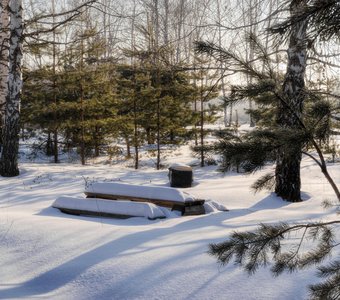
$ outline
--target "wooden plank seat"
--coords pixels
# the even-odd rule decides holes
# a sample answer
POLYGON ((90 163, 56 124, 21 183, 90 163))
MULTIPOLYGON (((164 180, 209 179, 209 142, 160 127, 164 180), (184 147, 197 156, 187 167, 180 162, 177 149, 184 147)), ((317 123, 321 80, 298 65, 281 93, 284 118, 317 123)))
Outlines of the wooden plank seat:
POLYGON ((196 199, 191 195, 174 188, 153 186, 144 186, 119 183, 93 183, 86 187, 85 193, 87 197, 94 198, 98 198, 112 200, 126 200, 140 202, 147 202, 174 210, 180 211, 184 215, 197 215, 205 213, 204 206, 205 199, 196 199))
POLYGON ((62 212, 66 214, 80 216, 90 216, 97 217, 110 218, 123 219, 127 219, 135 216, 125 215, 109 213, 95 211, 85 210, 75 209, 71 209, 59 207, 57 208, 62 212))
POLYGON ((56 199, 52 205, 54 207, 65 213, 75 215, 107 217, 119 218, 123 219, 133 217, 144 217, 152 220, 166 217, 161 208, 151 203, 146 203, 126 201, 111 201, 106 199, 94 198, 82 198, 65 196, 61 196, 56 199))

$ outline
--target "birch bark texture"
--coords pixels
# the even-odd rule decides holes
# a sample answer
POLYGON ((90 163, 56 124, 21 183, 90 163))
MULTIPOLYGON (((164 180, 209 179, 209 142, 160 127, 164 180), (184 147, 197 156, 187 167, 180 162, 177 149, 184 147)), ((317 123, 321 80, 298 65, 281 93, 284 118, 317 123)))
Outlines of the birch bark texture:
POLYGON ((8 5, 9 17, 9 62, 8 85, 8 91, 7 95, 4 116, 4 121, 2 133, 3 139, 3 147, 1 155, 1 175, 7 177, 11 177, 19 175, 18 162, 19 135, 20 127, 20 103, 22 84, 22 72, 21 68, 23 53, 22 49, 23 39, 22 0, 10 0, 8 5))
MULTIPOLYGON (((304 80, 306 67, 307 55, 307 38, 306 40, 308 20, 302 20, 293 24, 289 40, 287 70, 282 88, 283 100, 279 105, 278 109, 277 122, 278 126, 284 129, 288 129, 286 134, 290 134, 288 130, 297 130, 301 128, 299 120, 302 116, 305 94, 304 90, 305 84, 304 80)), ((300 188, 301 190, 300 171, 301 155, 302 145, 298 143, 294 145, 286 145, 278 151, 276 161, 276 180, 275 193, 279 196, 288 201, 293 202, 301 201, 300 188)), ((290 14, 293 16, 305 9, 307 5, 307 0, 292 0, 290 6, 290 14)))
POLYGON ((0 119, 0 128, 2 128, 4 121, 4 116, 6 100, 8 88, 7 89, 8 79, 8 61, 9 39, 9 18, 8 5, 9 0, 3 0, 0 4, 0 63, 0 119))

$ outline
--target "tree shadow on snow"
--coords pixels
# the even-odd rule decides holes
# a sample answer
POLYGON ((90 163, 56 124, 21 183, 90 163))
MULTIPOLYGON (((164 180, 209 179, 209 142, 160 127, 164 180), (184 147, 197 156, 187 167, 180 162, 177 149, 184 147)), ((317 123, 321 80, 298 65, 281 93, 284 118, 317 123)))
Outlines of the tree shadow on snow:
MULTIPOLYGON (((234 226, 228 226, 225 222, 231 219, 239 217, 244 214, 249 213, 244 210, 236 210, 232 212, 224 212, 195 217, 187 217, 181 222, 166 228, 164 222, 156 223, 154 228, 140 232, 130 234, 111 241, 61 264, 60 265, 40 274, 33 278, 14 287, 1 290, 0 299, 10 299, 22 297, 23 298, 46 294, 56 290, 75 280, 93 266, 99 264, 123 254, 126 250, 136 249, 143 244, 160 238, 162 239, 166 236, 181 232, 181 234, 195 230, 199 230, 202 228, 212 226, 221 226, 227 228, 231 228, 234 226), (162 227, 157 226, 161 223, 162 227)), ((192 243, 198 243, 200 248, 199 253, 205 253, 208 248, 201 246, 216 241, 213 239, 205 240, 193 241, 192 243)), ((193 253, 186 254, 182 254, 192 256, 193 253)), ((148 221, 149 226, 153 221, 148 221)), ((176 243, 179 247, 182 243, 176 243)))
MULTIPOLYGON (((163 266, 174 261, 180 264, 187 261, 188 267, 176 271, 181 272, 195 271, 195 267, 189 264, 193 256, 205 255, 208 243, 219 242, 222 238, 201 239, 190 241, 190 233, 210 227, 217 227, 229 229, 238 229, 251 225, 242 223, 242 217, 253 213, 259 210, 279 209, 290 204, 272 194, 270 194, 249 208, 245 209, 234 209, 230 211, 191 217, 179 218, 174 226, 172 218, 154 222, 143 218, 135 218, 127 220, 115 220, 100 218, 81 217, 63 214, 50 207, 41 211, 38 215, 78 219, 94 222, 108 222, 109 224, 122 226, 126 225, 135 226, 142 225, 155 226, 148 230, 132 233, 108 242, 73 258, 14 287, 1 290, 0 299, 7 299, 31 297, 50 293, 76 280, 91 268, 106 261, 115 259, 116 256, 132 255, 124 252, 135 249, 141 253, 158 249, 156 248, 179 246, 187 244, 192 246, 190 252, 186 251, 165 258, 138 270, 126 278, 117 277, 115 282, 110 282, 110 288, 105 291, 98 291, 97 295, 101 293, 103 298, 114 293, 122 298, 141 291, 137 289, 133 290, 131 284, 141 283, 144 274, 153 274, 152 270, 163 268, 164 274, 155 274, 149 277, 145 285, 151 287, 155 284, 173 279, 177 272, 164 271, 163 266), (174 235, 180 232, 188 234, 189 241, 162 245, 154 247, 140 247, 144 244, 152 241, 164 239, 165 236, 174 235), (227 224, 229 220, 241 218, 239 223, 227 224)), ((194 290, 198 291, 202 288, 198 282, 194 290)))

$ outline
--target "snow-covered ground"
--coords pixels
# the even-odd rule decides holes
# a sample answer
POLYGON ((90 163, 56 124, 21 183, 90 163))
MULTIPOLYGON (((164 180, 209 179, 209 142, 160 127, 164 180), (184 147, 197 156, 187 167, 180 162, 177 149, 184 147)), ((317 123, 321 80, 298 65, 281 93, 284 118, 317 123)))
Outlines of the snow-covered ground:
MULTIPOLYGON (((194 299, 291 299, 305 299, 307 295, 307 285, 318 281, 314 268, 273 278, 268 269, 261 269, 252 277, 233 265, 221 267, 207 253, 209 243, 222 241, 234 230, 251 230, 259 223, 272 223, 280 221, 299 222, 338 219, 334 209, 322 209, 321 202, 326 199, 335 199, 333 193, 325 179, 311 159, 305 158, 302 165, 303 203, 287 203, 264 191, 254 195, 249 186, 264 172, 249 176, 234 173, 222 174, 216 171, 216 166, 194 169, 195 185, 185 190, 199 198, 213 199, 225 205, 230 211, 190 217, 174 217, 153 221, 143 218, 132 218, 124 220, 74 216, 63 214, 50 205, 60 195, 81 196, 87 181, 119 181, 129 183, 168 186, 167 169, 158 171, 148 166, 136 171, 125 164, 95 164, 84 166, 75 164, 21 163, 21 176, 14 178, 0 178, 0 299, 194 299)), ((167 154, 166 162, 182 162, 191 163, 193 159, 187 148, 183 146, 167 154)), ((330 164, 329 169, 336 182, 340 184, 340 164, 330 164)))

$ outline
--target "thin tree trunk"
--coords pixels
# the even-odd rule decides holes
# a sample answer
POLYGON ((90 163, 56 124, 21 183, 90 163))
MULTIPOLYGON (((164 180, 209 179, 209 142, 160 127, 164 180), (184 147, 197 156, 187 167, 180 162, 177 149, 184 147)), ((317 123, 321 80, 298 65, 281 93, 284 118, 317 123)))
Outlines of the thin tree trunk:
POLYGON ((139 167, 139 146, 138 131, 137 112, 137 105, 136 90, 135 73, 134 76, 134 97, 133 103, 134 109, 134 140, 135 158, 135 169, 138 169, 139 167))
POLYGON ((230 105, 229 112, 230 110, 229 115, 229 126, 232 126, 233 118, 233 105, 231 102, 230 105))
POLYGON ((224 123, 224 127, 228 127, 228 123, 227 112, 227 104, 225 103, 223 104, 223 108, 224 120, 223 118, 224 123))
MULTIPOLYGON (((225 84, 224 71, 223 69, 224 65, 222 61, 220 63, 220 69, 221 83, 221 87, 223 99, 223 104, 224 122, 224 126, 227 127, 228 126, 228 122, 227 109, 228 105, 226 101, 226 91, 225 84)), ((217 0, 217 8, 218 20, 219 24, 222 24, 222 20, 221 5, 220 0, 217 0)), ((222 29, 220 25, 218 28, 218 43, 219 47, 222 47, 222 29)))
POLYGON ((49 156, 53 155, 53 144, 51 136, 51 132, 49 131, 48 131, 48 135, 46 145, 46 150, 45 152, 47 156, 49 156))
MULTIPOLYGON (((250 25, 249 27, 249 31, 247 31, 247 35, 255 34, 254 33, 256 28, 254 22, 256 22, 257 17, 256 6, 255 4, 254 6, 254 0, 247 1, 247 3, 246 4, 244 0, 241 1, 242 5, 242 12, 243 22, 245 25, 249 23, 250 25), (247 5, 247 11, 245 8, 247 5)), ((254 58, 254 46, 252 41, 250 40, 246 45, 246 47, 245 52, 247 61, 253 62, 254 58)), ((249 121, 250 127, 254 127, 255 125, 251 112, 249 115, 249 121)), ((248 74, 246 75, 247 85, 248 85, 252 84, 253 80, 253 78, 248 74)), ((253 104, 251 99, 248 100, 250 112, 253 108, 253 104)))
POLYGON ((94 155, 95 157, 99 157, 100 155, 100 137, 101 139, 100 133, 99 126, 95 126, 95 136, 93 137, 94 139, 94 148, 95 152, 94 155))
MULTIPOLYGON (((54 29, 53 31, 53 46, 52 53, 53 73, 53 100, 54 104, 53 119, 54 122, 53 127, 53 145, 54 163, 58 163, 59 162, 58 151, 58 129, 57 122, 58 124, 57 115, 57 99, 56 86, 57 88, 56 79, 56 34, 54 29)), ((53 20, 53 27, 55 23, 55 15, 54 17, 55 11, 55 0, 52 0, 53 20)))
MULTIPOLYGON (((132 55, 131 58, 131 63, 133 67, 133 113, 134 131, 133 144, 135 152, 135 160, 134 158, 135 166, 134 164, 135 169, 139 169, 139 141, 138 122, 137 101, 137 96, 136 91, 137 87, 136 76, 136 64, 135 59, 132 55)), ((131 45, 132 51, 134 51, 136 46, 135 43, 135 28, 136 4, 136 0, 133 0, 133 16, 131 26, 131 45)))
POLYGON ((182 29, 184 25, 184 17, 185 9, 184 11, 185 4, 185 0, 180 0, 179 7, 179 11, 177 33, 177 38, 176 57, 176 63, 179 63, 181 58, 181 51, 180 47, 182 42, 182 29))
MULTIPOLYGON (((107 19, 107 15, 108 5, 107 1, 103 1, 104 3, 102 10, 103 16, 103 35, 104 41, 108 41, 107 32, 107 28, 108 24, 107 19)), ((104 56, 106 59, 108 56, 108 49, 107 45, 105 45, 105 49, 104 56)))
MULTIPOLYGON (((164 20, 163 24, 164 28, 164 43, 167 47, 168 46, 169 40, 169 0, 164 0, 164 20)), ((170 59, 169 60, 170 62, 170 59)))
MULTIPOLYGON (((198 120, 196 122, 197 111, 198 113, 197 102, 197 98, 195 94, 194 101, 194 113, 195 117, 194 130, 194 136, 195 146, 198 146, 198 136, 197 132, 198 120)), ((196 73, 194 72, 193 85, 196 92, 197 89, 197 82, 196 73)), ((196 68, 196 58, 194 55, 193 59, 193 63, 194 71, 196 68)))
POLYGON ((126 147, 127 153, 126 158, 129 158, 127 159, 131 158, 131 150, 130 139, 128 134, 126 134, 125 137, 126 147))
MULTIPOLYGON (((153 13, 154 27, 154 41, 153 45, 150 45, 153 47, 154 55, 154 67, 156 68, 155 81, 155 87, 158 88, 160 87, 160 74, 159 53, 158 55, 159 47, 159 31, 160 33, 159 24, 159 5, 158 0, 153 0, 154 4, 153 9, 154 9, 153 13)), ((160 138, 161 130, 161 121, 160 123, 161 115, 161 105, 160 100, 161 102, 160 96, 162 95, 159 95, 157 99, 157 108, 156 112, 157 124, 156 138, 157 144, 157 154, 156 169, 159 170, 160 168, 160 163, 161 157, 160 153, 161 151, 160 147, 161 137, 160 138)))
POLYGON ((10 31, 9 46, 9 66, 8 89, 8 94, 6 99, 5 112, 5 119, 3 129, 3 149, 1 159, 1 175, 3 176, 10 177, 19 175, 18 159, 20 124, 20 106, 22 82, 22 75, 21 66, 23 54, 22 52, 23 32, 22 7, 22 0, 12 0, 9 4, 9 11, 10 21, 9 25, 10 31))
POLYGON ((85 129, 84 122, 85 124, 84 109, 84 89, 83 70, 83 61, 84 49, 84 45, 83 36, 82 39, 81 44, 80 71, 81 76, 80 83, 80 105, 81 111, 80 109, 81 127, 81 141, 80 146, 81 164, 85 166, 86 161, 85 156, 85 129))
POLYGON ((160 125, 161 127, 160 120, 160 113, 161 115, 160 106, 160 100, 158 97, 157 102, 157 140, 157 158, 156 169, 159 170, 160 168, 160 159, 161 161, 160 152, 161 152, 160 145, 161 141, 160 136, 160 125))
MULTIPOLYGON (((301 118, 305 96, 304 95, 304 88, 305 84, 304 80, 306 65, 306 39, 307 21, 304 20, 296 23, 292 26, 292 30, 289 42, 287 69, 282 89, 285 100, 290 109, 285 106, 281 103, 278 109, 277 124, 284 129, 296 129, 300 128, 299 118, 301 118), (292 114, 290 110, 291 108, 297 114, 292 114)), ((276 181, 275 191, 277 195, 288 201, 294 202, 301 201, 300 188, 301 188, 300 175, 300 166, 302 145, 297 144, 293 145, 288 145, 279 150, 277 154, 275 175, 276 181)), ((295 14, 306 6, 306 0, 296 0, 291 2, 290 10, 291 14, 295 14)))
POLYGON ((200 163, 201 167, 204 167, 205 163, 204 150, 204 108, 203 84, 203 78, 201 74, 201 78, 200 97, 200 140, 201 152, 200 150, 201 157, 201 161, 200 163))

